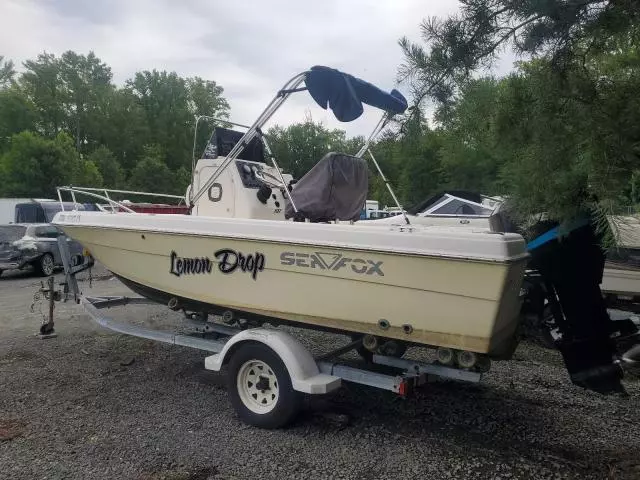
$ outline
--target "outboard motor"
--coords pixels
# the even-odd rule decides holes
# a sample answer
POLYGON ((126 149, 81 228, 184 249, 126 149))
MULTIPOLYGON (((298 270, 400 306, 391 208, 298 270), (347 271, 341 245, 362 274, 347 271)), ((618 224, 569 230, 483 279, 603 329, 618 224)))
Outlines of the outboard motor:
POLYGON ((577 385, 603 393, 619 392, 623 390, 620 381, 623 375, 622 370, 616 359, 616 348, 611 336, 613 328, 600 287, 604 269, 605 257, 590 217, 583 224, 575 227, 564 237, 557 236, 559 225, 549 230, 528 244, 532 257, 532 267, 539 271, 550 295, 558 299, 554 314, 559 329, 562 334, 558 346, 573 382, 577 385))
MULTIPOLYGON (((604 270, 605 254, 600 245, 600 241, 590 216, 586 214, 581 220, 570 225, 560 225, 549 222, 539 222, 528 236, 533 238, 527 243, 531 258, 529 267, 538 273, 539 288, 532 291, 543 291, 550 306, 556 326, 562 337, 555 343, 562 356, 573 384, 602 393, 624 392, 621 382, 623 372, 617 357, 616 346, 611 334, 615 331, 614 323, 609 316, 600 287, 604 270)), ((505 210, 498 212, 491 228, 503 227, 505 231, 517 231, 515 224, 509 220, 505 210)))

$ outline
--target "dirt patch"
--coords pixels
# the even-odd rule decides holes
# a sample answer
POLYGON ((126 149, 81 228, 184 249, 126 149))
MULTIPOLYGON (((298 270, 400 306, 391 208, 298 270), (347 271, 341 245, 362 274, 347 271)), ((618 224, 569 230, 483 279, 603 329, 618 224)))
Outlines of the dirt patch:
POLYGON ((0 419, 0 442, 8 441, 13 439, 23 434, 26 427, 26 423, 16 420, 4 419, 0 419))
POLYGON ((17 362, 21 362, 28 361, 38 358, 37 353, 25 350, 20 351, 16 351, 10 352, 8 354, 0 356, 0 365, 9 365, 17 362))

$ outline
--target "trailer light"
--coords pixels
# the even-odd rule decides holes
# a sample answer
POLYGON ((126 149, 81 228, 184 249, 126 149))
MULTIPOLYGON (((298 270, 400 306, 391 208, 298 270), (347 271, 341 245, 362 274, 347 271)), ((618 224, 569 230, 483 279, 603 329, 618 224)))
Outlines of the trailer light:
POLYGON ((398 394, 402 396, 406 396, 408 392, 408 386, 406 380, 402 380, 399 385, 398 388, 398 394))

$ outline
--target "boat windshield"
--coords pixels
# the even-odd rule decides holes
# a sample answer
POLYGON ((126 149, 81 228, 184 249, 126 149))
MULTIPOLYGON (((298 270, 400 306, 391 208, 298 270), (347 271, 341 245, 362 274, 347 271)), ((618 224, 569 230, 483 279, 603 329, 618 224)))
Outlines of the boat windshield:
POLYGON ((436 215, 481 216, 490 216, 493 212, 495 208, 482 203, 483 201, 482 196, 478 194, 470 194, 462 196, 455 195, 445 192, 433 196, 412 209, 409 210, 418 216, 436 215))

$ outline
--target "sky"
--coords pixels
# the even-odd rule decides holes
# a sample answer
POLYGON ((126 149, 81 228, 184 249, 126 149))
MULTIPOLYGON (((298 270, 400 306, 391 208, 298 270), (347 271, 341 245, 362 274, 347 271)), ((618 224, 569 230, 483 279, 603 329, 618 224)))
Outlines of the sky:
MULTIPOLYGON (((173 71, 184 77, 197 75, 216 82, 224 88, 224 95, 231 107, 231 121, 250 125, 288 79, 314 65, 324 65, 339 69, 370 82, 387 91, 396 88, 406 95, 407 87, 396 83, 397 68, 403 60, 398 40, 403 36, 419 42, 421 21, 428 16, 446 16, 457 11, 459 2, 452 0, 324 0, 314 2, 275 0, 110 0, 0 0, 3 27, 0 31, 0 54, 14 61, 19 71, 23 60, 34 58, 44 51, 58 55, 69 49, 85 55, 92 51, 112 68, 115 83, 121 85, 137 71, 155 69, 173 71)), ((350 123, 341 123, 302 92, 291 97, 270 121, 266 128, 276 123, 284 126, 304 120, 306 114, 330 128, 342 128, 350 135, 367 135, 379 120, 380 112, 368 106, 360 118, 350 123)), ((506 60, 497 64, 497 73, 504 73, 510 69, 512 61, 506 60)))

